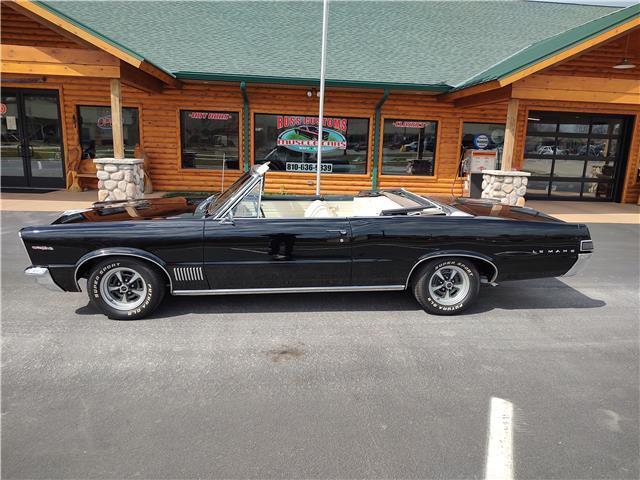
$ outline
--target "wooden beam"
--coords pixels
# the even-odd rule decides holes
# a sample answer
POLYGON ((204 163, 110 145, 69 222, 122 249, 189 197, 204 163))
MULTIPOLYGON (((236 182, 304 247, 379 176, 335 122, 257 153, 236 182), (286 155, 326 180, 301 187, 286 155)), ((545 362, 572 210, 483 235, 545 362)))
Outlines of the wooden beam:
POLYGON ((111 112, 111 120, 113 144, 114 158, 119 159, 124 159, 124 147, 122 110, 121 87, 120 79, 111 79, 110 84, 111 112))
POLYGON ((517 99, 510 99, 508 103, 507 118, 506 123, 502 157, 501 170, 509 171, 512 169, 515 144, 515 135, 516 131, 519 106, 520 101, 517 99))
POLYGON ((149 93, 161 93, 163 90, 163 83, 158 79, 140 70, 133 67, 126 63, 121 61, 120 64, 121 82, 125 84, 149 93))
POLYGON ((0 46, 1 57, 4 61, 21 62, 92 65, 96 66, 100 65, 105 66, 119 66, 119 61, 115 57, 99 50, 41 47, 6 44, 0 46))
POLYGON ((640 79, 617 79, 575 76, 545 75, 537 74, 521 80, 512 85, 512 97, 522 99, 569 101, 640 105, 640 79))
POLYGON ((118 78, 120 75, 120 70, 118 66, 84 65, 74 65, 54 64, 23 62, 16 62, 2 61, 0 64, 0 71, 3 74, 26 74, 56 76, 91 77, 102 78, 118 78))
POLYGON ((511 96, 511 85, 499 89, 462 98, 454 101, 455 107, 465 108, 496 103, 502 102, 508 100, 511 96))

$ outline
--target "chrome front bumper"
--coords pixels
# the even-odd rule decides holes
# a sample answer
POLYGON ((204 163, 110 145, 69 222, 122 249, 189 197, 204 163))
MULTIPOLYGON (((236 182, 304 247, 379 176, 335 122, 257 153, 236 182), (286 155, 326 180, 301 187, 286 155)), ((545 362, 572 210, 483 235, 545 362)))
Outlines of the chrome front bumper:
POLYGON ((29 267, 23 272, 29 277, 33 277, 36 281, 36 283, 50 290, 55 291, 63 291, 54 281, 50 274, 48 268, 42 267, 29 267))
POLYGON ((578 253, 578 258, 574 264, 562 277, 567 277, 574 276, 583 271, 590 260, 592 255, 591 253, 578 253))

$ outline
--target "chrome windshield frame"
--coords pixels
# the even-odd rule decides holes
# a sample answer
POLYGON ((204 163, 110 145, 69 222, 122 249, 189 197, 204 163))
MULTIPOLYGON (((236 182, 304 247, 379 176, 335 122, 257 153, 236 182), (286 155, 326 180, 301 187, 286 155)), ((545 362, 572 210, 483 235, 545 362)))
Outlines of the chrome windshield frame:
POLYGON ((264 184, 264 175, 268 169, 268 163, 256 165, 248 172, 251 178, 233 195, 223 204, 216 209, 216 211, 209 214, 207 218, 217 219, 221 219, 223 218, 259 183, 261 184, 258 205, 258 209, 260 208, 264 184))

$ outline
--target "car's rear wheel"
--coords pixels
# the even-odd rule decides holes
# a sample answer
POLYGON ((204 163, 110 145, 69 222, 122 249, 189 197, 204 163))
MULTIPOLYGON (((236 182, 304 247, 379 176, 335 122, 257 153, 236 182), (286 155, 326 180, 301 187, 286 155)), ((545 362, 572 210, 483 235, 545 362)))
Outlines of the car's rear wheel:
POLYGON ((143 261, 127 257, 115 257, 99 263, 92 269, 87 282, 88 295, 92 303, 110 318, 120 320, 131 320, 143 318, 155 310, 162 300, 165 292, 165 285, 164 280, 154 267, 143 261))
POLYGON ((478 271, 473 263, 463 258, 455 257, 447 257, 433 260, 424 265, 416 275, 413 284, 413 292, 416 299, 427 312, 440 315, 452 315, 462 312, 472 304, 479 292, 480 282, 478 271))

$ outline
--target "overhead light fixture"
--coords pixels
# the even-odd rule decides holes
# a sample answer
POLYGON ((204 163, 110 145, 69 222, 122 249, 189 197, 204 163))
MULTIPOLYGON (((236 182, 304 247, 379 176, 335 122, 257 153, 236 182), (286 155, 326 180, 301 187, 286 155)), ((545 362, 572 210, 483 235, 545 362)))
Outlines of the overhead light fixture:
POLYGON ((630 62, 627 58, 623 58, 621 62, 620 63, 613 66, 614 69, 624 70, 628 69, 632 69, 636 67, 636 65, 630 62))
POLYGON ((620 70, 634 69, 637 66, 628 60, 628 50, 629 42, 631 35, 629 35, 628 34, 626 43, 624 56, 620 63, 616 64, 612 68, 620 70))

